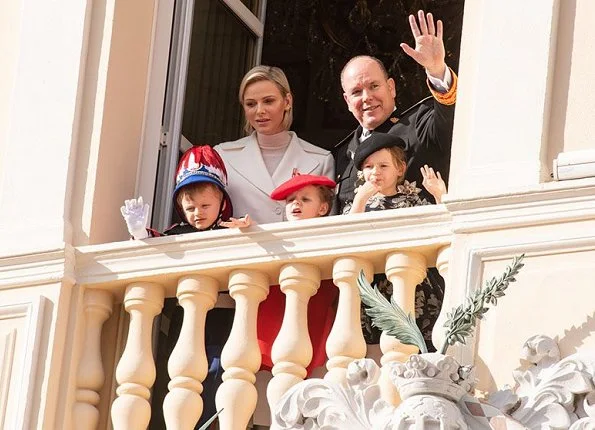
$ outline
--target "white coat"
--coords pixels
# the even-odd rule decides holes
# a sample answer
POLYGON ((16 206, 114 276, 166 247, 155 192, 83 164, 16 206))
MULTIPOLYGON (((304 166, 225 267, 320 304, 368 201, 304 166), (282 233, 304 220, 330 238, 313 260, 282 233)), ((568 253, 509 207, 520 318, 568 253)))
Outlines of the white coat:
POLYGON ((258 224, 278 222, 286 220, 285 213, 285 202, 272 200, 269 195, 276 187, 291 178, 293 170, 297 169, 301 174, 325 175, 334 180, 334 160, 330 152, 326 150, 313 145, 297 137, 294 132, 290 132, 291 139, 284 155, 272 176, 268 173, 254 131, 250 136, 234 141, 222 143, 214 147, 223 159, 228 175, 228 185, 226 189, 232 201, 234 217, 240 217, 248 214, 258 224))

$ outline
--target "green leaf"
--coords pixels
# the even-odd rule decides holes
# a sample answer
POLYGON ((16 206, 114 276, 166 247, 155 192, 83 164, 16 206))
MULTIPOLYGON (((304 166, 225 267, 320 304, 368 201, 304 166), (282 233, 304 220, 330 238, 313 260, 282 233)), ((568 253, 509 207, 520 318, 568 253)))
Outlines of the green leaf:
POLYGON ((428 353, 427 348, 422 334, 416 324, 415 319, 411 314, 406 314, 402 308, 391 298, 390 302, 383 296, 377 288, 371 286, 365 277, 363 271, 361 271, 357 280, 361 298, 363 303, 368 307, 365 310, 366 314, 372 319, 373 325, 405 344, 417 346, 422 353, 428 353))
POLYGON ((439 352, 444 354, 448 346, 457 342, 465 344, 466 337, 470 336, 478 320, 483 319, 483 315, 489 310, 488 305, 496 306, 499 298, 504 296, 509 283, 517 281, 515 277, 523 266, 522 261, 525 255, 524 254, 513 258, 512 264, 506 268, 503 274, 498 278, 494 277, 485 282, 485 286, 466 298, 465 304, 457 307, 452 312, 448 314, 448 320, 445 324, 446 329, 446 340, 439 352))

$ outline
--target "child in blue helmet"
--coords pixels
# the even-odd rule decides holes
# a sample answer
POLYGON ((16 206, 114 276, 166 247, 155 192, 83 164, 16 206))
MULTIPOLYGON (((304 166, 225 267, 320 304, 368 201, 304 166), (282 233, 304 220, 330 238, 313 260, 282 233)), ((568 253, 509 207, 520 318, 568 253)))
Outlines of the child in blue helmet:
POLYGON ((196 232, 223 228, 240 227, 248 227, 251 223, 249 216, 238 219, 231 217, 233 210, 231 201, 225 188, 227 183, 227 173, 222 159, 214 149, 207 145, 193 147, 184 153, 178 165, 176 176, 176 184, 173 194, 174 205, 183 222, 172 225, 162 233, 146 228, 149 210, 148 204, 143 203, 142 197, 125 201, 125 205, 121 207, 121 212, 126 222, 129 232, 134 239, 196 232))
MULTIPOLYGON (((227 173, 223 162, 218 153, 209 146, 195 146, 184 153, 178 165, 175 178, 176 184, 173 194, 174 205, 183 221, 173 225, 161 233, 146 227, 149 210, 148 204, 143 203, 142 197, 125 201, 125 205, 121 207, 121 212, 126 222, 129 232, 134 239, 140 239, 165 235, 173 235, 235 227, 248 227, 251 223, 249 216, 239 219, 232 218, 232 204, 225 187, 227 183, 227 173)), ((209 368, 207 376, 203 382, 203 413, 198 425, 199 427, 216 413, 215 394, 220 384, 223 371, 220 360, 222 349, 230 333, 234 315, 234 308, 217 307, 208 312, 205 327, 205 342, 209 368)), ((183 309, 177 305, 177 299, 166 299, 162 315, 171 320, 166 334, 160 333, 160 337, 165 336, 164 342, 160 342, 158 356, 168 359, 179 336, 183 319, 183 309)), ((165 386, 163 379, 167 378, 167 369, 164 365, 162 369, 158 369, 156 386, 165 386)), ((154 393, 154 404, 162 405, 165 392, 154 393)), ((158 359, 158 364, 165 362, 158 359)))

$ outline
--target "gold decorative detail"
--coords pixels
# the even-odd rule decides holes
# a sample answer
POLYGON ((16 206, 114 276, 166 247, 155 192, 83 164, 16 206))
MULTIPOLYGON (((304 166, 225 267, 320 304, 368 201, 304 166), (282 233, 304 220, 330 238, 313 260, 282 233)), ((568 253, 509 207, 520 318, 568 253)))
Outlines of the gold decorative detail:
POLYGON ((452 69, 449 68, 451 72, 452 78, 452 82, 451 87, 448 92, 444 93, 435 90, 430 83, 427 79, 427 84, 433 96, 440 104, 447 105, 452 105, 456 103, 456 98, 458 78, 452 69))

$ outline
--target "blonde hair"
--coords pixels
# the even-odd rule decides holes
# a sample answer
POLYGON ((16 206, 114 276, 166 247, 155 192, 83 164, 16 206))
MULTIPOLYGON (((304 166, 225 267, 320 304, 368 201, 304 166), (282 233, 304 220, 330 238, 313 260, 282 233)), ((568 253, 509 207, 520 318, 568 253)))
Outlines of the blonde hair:
POLYGON ((222 190, 218 186, 211 182, 200 181, 202 182, 197 182, 191 183, 182 187, 178 192, 176 199, 176 204, 181 207, 182 201, 184 197, 191 198, 194 193, 210 189, 219 197, 220 203, 223 199, 223 194, 222 190))
MULTIPOLYGON (((275 84, 279 90, 283 98, 286 99, 287 95, 291 95, 291 90, 286 75, 280 68, 271 66, 261 65, 254 67, 245 74, 241 82, 239 90, 239 101, 241 105, 243 105, 244 99, 244 94, 248 86, 256 82, 263 81, 269 81, 275 84)), ((285 111, 282 123, 285 130, 289 130, 293 121, 292 105, 285 111)), ((244 129, 249 135, 254 129, 246 118, 245 120, 244 129)))
POLYGON ((323 216, 329 215, 332 209, 335 197, 335 193, 333 188, 327 186, 321 185, 316 185, 318 190, 319 196, 322 202, 327 204, 328 207, 326 212, 323 216))

